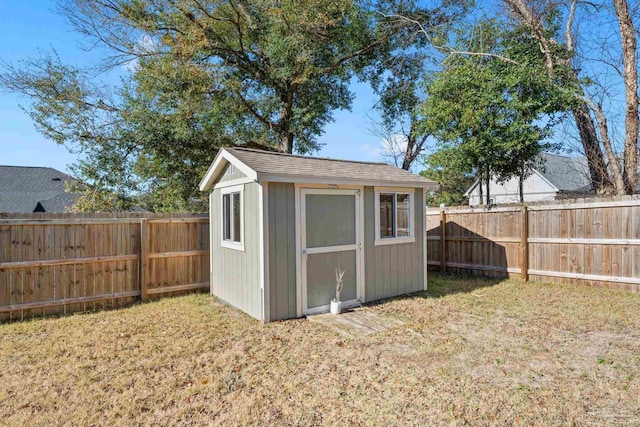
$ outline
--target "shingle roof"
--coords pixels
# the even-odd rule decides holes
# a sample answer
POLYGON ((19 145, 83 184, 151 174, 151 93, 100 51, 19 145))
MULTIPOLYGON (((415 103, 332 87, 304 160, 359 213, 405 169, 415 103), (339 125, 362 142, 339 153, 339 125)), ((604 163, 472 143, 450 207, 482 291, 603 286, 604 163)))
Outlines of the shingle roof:
POLYGON ((547 153, 542 154, 544 166, 537 169, 545 178, 561 191, 568 192, 589 192, 592 187, 587 161, 585 157, 568 157, 547 153))
POLYGON ((259 174, 266 175, 281 176, 300 177, 337 180, 341 179, 362 181, 415 184, 422 186, 437 185, 433 181, 388 164, 302 156, 251 149, 233 147, 224 149, 259 174))
POLYGON ((0 166, 0 213, 29 213, 34 211, 40 202, 47 212, 64 212, 65 208, 72 206, 67 204, 74 195, 65 192, 65 181, 72 180, 71 176, 52 168, 42 167, 0 166))
POLYGON ((38 211, 45 212, 65 212, 68 208, 73 206, 76 202, 78 198, 78 194, 73 193, 65 192, 56 195, 50 198, 38 201, 37 208, 39 208, 38 211))

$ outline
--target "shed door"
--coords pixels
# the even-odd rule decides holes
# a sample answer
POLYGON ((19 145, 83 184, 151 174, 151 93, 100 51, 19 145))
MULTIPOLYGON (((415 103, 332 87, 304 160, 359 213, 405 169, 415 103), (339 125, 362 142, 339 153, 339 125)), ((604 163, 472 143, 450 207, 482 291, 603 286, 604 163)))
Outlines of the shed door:
POLYGON ((343 287, 340 298, 344 305, 352 305, 358 303, 361 298, 360 291, 360 264, 362 236, 360 234, 360 190, 301 189, 301 243, 302 307, 304 315, 328 311, 330 303, 336 293, 336 268, 345 271, 343 278, 343 287))

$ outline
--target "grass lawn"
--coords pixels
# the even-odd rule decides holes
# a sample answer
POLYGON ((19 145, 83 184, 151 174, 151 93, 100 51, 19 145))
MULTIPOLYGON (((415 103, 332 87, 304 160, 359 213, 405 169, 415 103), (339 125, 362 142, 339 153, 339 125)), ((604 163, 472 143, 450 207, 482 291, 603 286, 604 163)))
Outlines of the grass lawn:
POLYGON ((0 325, 0 425, 196 425, 215 424, 304 425, 327 424, 388 425, 638 425, 640 421, 640 295, 584 287, 449 277, 431 274, 428 292, 372 305, 369 310, 404 321, 406 325, 359 339, 346 339, 322 325, 302 319, 264 325, 202 294, 138 305, 125 309, 0 325))

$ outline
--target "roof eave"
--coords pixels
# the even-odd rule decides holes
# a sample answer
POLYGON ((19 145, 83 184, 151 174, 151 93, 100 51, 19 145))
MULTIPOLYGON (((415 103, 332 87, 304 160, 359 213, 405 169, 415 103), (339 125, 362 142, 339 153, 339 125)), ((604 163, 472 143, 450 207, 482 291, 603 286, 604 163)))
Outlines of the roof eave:
POLYGON ((350 178, 341 178, 319 177, 304 175, 280 174, 262 174, 258 173, 257 180, 264 182, 281 182, 294 183, 317 184, 349 185, 370 186, 403 187, 411 187, 429 189, 435 189, 439 185, 435 182, 413 181, 394 181, 350 178))
POLYGON ((560 192, 560 189, 555 185, 546 177, 545 177, 543 173, 542 173, 538 170, 534 168, 533 170, 534 174, 538 175, 539 177, 551 187, 552 187, 552 190, 556 192, 560 192))
POLYGON ((478 185, 479 181, 477 178, 474 182, 464 194, 465 197, 470 197, 471 194, 478 185))
POLYGON ((257 173, 252 169, 234 156, 224 148, 221 148, 203 178, 199 184, 200 191, 208 191, 213 187, 213 183, 217 180, 227 163, 230 163, 234 165, 250 179, 257 180, 257 173))

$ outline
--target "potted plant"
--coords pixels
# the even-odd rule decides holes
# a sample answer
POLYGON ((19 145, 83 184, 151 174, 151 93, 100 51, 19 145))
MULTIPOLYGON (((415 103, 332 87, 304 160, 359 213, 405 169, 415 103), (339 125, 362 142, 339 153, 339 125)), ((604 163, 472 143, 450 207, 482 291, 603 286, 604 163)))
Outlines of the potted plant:
POLYGON ((336 296, 331 302, 330 312, 335 315, 340 314, 341 310, 340 294, 343 288, 343 279, 345 272, 336 267, 335 271, 336 277, 336 296))

